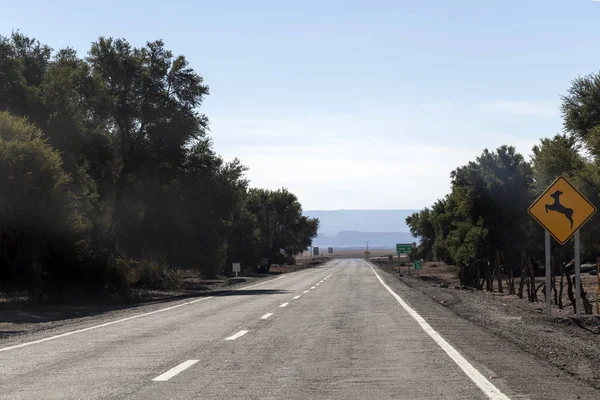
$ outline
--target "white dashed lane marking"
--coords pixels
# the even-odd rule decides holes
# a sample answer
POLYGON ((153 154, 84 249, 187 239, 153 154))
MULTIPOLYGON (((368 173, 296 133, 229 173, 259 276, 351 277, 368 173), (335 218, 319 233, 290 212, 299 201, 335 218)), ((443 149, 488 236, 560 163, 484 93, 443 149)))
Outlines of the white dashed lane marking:
POLYGON ((286 307, 289 303, 288 304, 287 302, 282 304, 278 307, 282 308, 286 307))
POLYGON ((264 320, 265 320, 269 318, 269 317, 273 315, 273 313, 268 313, 264 315, 260 318, 264 320))
POLYGON ((292 298, 294 299, 291 300, 295 300, 300 298, 302 296, 298 295, 292 298))
POLYGON ((199 362, 199 360, 188 360, 184 362, 169 370, 153 379, 153 381, 166 381, 177 375, 195 364, 199 362))
POLYGON ((246 330, 242 330, 235 334, 225 339, 225 340, 230 341, 236 340, 237 339, 243 336, 249 332, 246 330))

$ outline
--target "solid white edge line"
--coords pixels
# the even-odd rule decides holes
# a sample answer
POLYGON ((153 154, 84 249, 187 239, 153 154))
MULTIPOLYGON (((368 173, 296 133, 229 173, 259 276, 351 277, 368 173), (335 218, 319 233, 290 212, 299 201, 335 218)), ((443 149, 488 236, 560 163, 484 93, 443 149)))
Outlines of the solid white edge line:
POLYGON ((52 340, 57 339, 92 330, 120 323, 139 318, 167 311, 213 298, 214 296, 207 297, 161 309, 113 321, 76 330, 53 336, 48 337, 41 339, 16 345, 0 348, 0 352, 2 352, 14 349, 25 347, 30 345, 37 344, 52 340))
POLYGON ((298 295, 292 298, 294 299, 291 300, 295 300, 300 298, 302 296, 298 295))
MULTIPOLYGON (((48 337, 33 341, 5 347, 0 349, 0 352, 7 351, 45 342, 93 330, 132 320, 163 312, 172 310, 181 307, 193 304, 229 293, 234 291, 229 291, 216 296, 210 296, 183 303, 149 312, 136 315, 100 324, 48 337)), ((294 272, 283 275, 283 276, 253 285, 237 289, 237 291, 259 286, 271 282, 284 278, 294 273, 294 272)))
POLYGON ((289 303, 288 304, 287 302, 282 304, 278 307, 282 308, 286 307, 289 303))
POLYGON ((265 319, 267 319, 274 314, 272 313, 268 313, 264 315, 259 319, 267 320, 265 319))
POLYGON ((200 361, 198 360, 188 360, 184 362, 169 370, 153 379, 151 381, 166 381, 177 375, 200 361))
POLYGON ((248 330, 242 330, 231 336, 225 339, 225 340, 230 341, 235 340, 243 336, 249 332, 248 330))
POLYGON ((413 309, 395 292, 387 285, 374 269, 373 266, 367 263, 371 268, 373 272, 379 281, 384 287, 397 301, 404 309, 421 327, 446 353, 463 371, 477 386, 486 396, 493 400, 510 400, 510 398, 504 394, 495 386, 490 382, 451 345, 436 331, 413 309))

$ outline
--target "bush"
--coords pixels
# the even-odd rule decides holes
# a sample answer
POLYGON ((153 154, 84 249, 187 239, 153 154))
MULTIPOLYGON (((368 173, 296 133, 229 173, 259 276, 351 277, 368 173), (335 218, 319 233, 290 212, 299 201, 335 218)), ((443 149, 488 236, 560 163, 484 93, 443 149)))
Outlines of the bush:
POLYGON ((286 265, 296 265, 296 258, 294 256, 288 255, 286 258, 286 265))
POLYGON ((140 262, 132 259, 125 259, 119 258, 117 261, 117 269, 122 277, 127 287, 132 287, 142 289, 167 290, 172 290, 179 289, 182 284, 181 274, 176 270, 171 268, 165 263, 156 259, 152 259, 144 260, 140 262))
POLYGON ((391 261, 393 260, 393 255, 391 254, 389 255, 388 256, 388 260, 391 261))

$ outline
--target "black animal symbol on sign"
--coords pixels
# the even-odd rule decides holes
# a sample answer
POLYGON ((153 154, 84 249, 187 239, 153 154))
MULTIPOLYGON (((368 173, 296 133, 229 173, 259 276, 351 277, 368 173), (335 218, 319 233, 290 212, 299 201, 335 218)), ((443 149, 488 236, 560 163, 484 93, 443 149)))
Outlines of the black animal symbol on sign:
POLYGON ((573 227, 573 222, 574 222, 572 218, 573 214, 573 209, 563 206, 560 202, 560 196, 564 193, 557 189, 553 194, 549 195, 555 200, 552 204, 545 204, 546 214, 549 210, 558 212, 564 215, 569 220, 571 225, 571 230, 573 227))

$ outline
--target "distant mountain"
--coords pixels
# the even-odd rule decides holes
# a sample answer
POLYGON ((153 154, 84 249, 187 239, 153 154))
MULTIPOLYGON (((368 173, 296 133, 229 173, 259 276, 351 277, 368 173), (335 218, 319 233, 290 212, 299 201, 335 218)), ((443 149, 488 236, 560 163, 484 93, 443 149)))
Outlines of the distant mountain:
POLYGON ((342 231, 335 235, 319 234, 313 241, 313 246, 323 247, 346 248, 364 248, 366 245, 366 241, 369 241, 369 247, 374 249, 379 248, 391 249, 395 248, 396 243, 411 243, 416 241, 409 232, 370 232, 348 231, 342 231))
POLYGON ((333 210, 329 211, 319 210, 310 210, 303 213, 312 218, 319 218, 320 224, 318 236, 313 241, 314 246, 324 247, 363 248, 368 240, 370 248, 395 248, 395 243, 411 243, 417 240, 411 234, 405 221, 406 217, 419 210, 333 210))
POLYGON ((376 232, 410 232, 405 221, 406 217, 419 210, 310 210, 304 212, 304 215, 314 218, 319 218, 320 222, 319 234, 335 235, 340 232, 345 231, 376 232))

